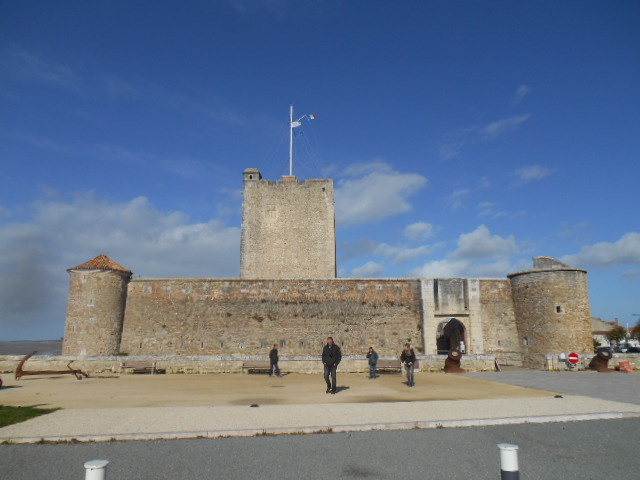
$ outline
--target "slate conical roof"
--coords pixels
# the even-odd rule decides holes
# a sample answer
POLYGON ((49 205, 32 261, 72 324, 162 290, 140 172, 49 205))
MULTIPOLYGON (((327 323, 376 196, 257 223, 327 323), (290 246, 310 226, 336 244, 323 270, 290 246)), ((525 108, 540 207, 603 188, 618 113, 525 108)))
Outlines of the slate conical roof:
POLYGON ((91 260, 77 266, 68 269, 68 271, 75 270, 108 270, 121 272, 131 274, 133 273, 131 271, 126 269, 117 263, 113 261, 106 255, 103 254, 98 256, 91 260))

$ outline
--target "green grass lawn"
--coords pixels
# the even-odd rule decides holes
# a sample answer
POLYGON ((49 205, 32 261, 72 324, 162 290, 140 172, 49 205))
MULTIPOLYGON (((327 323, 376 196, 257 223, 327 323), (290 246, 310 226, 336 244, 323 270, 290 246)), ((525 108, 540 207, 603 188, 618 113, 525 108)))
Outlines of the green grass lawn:
POLYGON ((45 409, 30 407, 24 407, 4 406, 0 405, 0 428, 9 425, 22 422, 38 416, 46 414, 58 410, 58 408, 45 409))

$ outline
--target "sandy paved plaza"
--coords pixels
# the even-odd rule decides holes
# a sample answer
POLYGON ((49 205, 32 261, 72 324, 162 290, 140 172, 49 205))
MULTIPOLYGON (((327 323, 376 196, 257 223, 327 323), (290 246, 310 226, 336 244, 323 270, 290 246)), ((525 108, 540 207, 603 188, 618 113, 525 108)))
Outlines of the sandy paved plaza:
POLYGON ((550 396, 550 392, 461 376, 436 373, 417 373, 415 388, 407 388, 401 375, 381 375, 379 379, 371 380, 364 375, 352 374, 338 375, 339 392, 334 396, 326 395, 324 381, 320 375, 292 374, 279 378, 256 374, 247 375, 227 374, 197 375, 153 375, 125 374, 115 378, 93 378, 78 380, 71 376, 40 377, 24 377, 17 382, 10 373, 2 375, 5 387, 0 392, 0 404, 21 406, 28 405, 69 408, 108 408, 182 406, 208 406, 309 404, 330 402, 345 403, 395 402, 414 401, 496 399, 550 396))

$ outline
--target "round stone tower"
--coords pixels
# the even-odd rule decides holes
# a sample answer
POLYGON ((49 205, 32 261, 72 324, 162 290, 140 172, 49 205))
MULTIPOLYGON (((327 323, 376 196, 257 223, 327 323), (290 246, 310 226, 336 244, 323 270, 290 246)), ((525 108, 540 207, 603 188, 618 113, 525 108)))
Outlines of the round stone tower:
POLYGON ((119 352, 127 293, 127 286, 132 273, 104 255, 99 256, 87 262, 67 270, 70 274, 70 292, 67 311, 65 333, 62 350, 62 355, 74 355, 91 356, 114 355, 119 352))
POLYGON ((582 353, 593 353, 593 344, 591 332, 591 314, 588 290, 587 271, 570 266, 550 257, 534 257, 534 266, 532 270, 509 274, 514 305, 517 328, 526 363, 544 363, 543 355, 573 352, 582 353))

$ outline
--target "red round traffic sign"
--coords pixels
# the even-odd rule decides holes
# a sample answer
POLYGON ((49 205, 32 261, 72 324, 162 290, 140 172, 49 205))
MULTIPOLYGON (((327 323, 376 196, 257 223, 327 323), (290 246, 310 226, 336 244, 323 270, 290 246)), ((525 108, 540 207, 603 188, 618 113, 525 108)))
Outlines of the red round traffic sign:
POLYGON ((568 355, 568 360, 571 364, 575 365, 579 362, 580 358, 578 354, 574 352, 573 352, 568 355))

